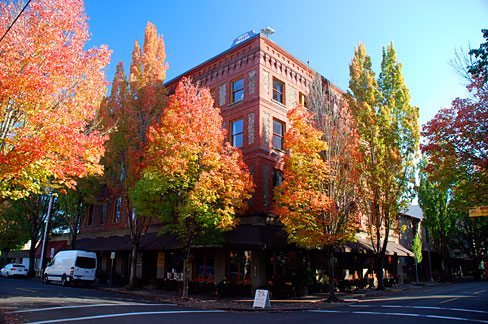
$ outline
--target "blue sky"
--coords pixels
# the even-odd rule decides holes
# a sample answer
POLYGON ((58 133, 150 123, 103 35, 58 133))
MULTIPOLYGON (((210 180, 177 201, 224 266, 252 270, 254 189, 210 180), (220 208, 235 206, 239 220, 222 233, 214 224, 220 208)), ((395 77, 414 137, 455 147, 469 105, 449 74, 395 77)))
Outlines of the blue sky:
POLYGON ((127 72, 130 63, 134 40, 138 39, 142 45, 144 34, 144 29, 148 21, 153 23, 164 38, 169 69, 165 80, 169 80, 210 58, 228 49, 235 38, 251 29, 257 31, 269 25, 276 31, 270 38, 287 51, 310 66, 344 90, 348 89, 349 75, 349 66, 358 42, 365 43, 368 54, 372 57, 374 70, 379 74, 382 48, 393 41, 398 58, 403 65, 403 73, 412 98, 411 103, 420 107, 420 125, 424 124, 433 117, 438 109, 449 106, 454 97, 467 95, 461 80, 449 65, 456 48, 478 48, 483 41, 481 29, 488 28, 488 0, 442 0, 376 1, 353 0, 331 1, 252 0, 248 1, 174 1, 142 0, 134 1, 84 0, 92 37, 88 47, 107 44, 113 52, 111 62, 107 70, 107 80, 112 81, 117 63, 123 61, 127 72))

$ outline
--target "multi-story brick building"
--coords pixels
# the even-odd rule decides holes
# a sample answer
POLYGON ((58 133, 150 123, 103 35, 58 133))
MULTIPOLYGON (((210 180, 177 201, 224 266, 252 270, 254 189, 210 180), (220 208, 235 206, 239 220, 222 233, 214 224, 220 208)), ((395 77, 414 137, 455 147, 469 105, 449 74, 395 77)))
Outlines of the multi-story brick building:
MULTIPOLYGON (((310 253, 286 245, 286 236, 271 213, 273 198, 273 188, 281 183, 283 148, 283 138, 288 126, 287 112, 299 103, 306 103, 310 83, 316 72, 263 35, 250 33, 245 40, 166 83, 167 90, 171 93, 183 77, 190 77, 196 83, 209 88, 217 106, 220 107, 229 142, 242 150, 245 162, 253 176, 256 188, 245 215, 240 215, 240 225, 226 235, 225 243, 210 247, 195 247, 193 259, 193 280, 219 282, 225 278, 236 283, 247 284, 254 288, 262 286, 269 281, 278 279, 287 282, 300 272, 300 265, 310 264, 310 253)), ((100 259, 100 272, 112 272, 123 278, 127 278, 129 273, 129 252, 131 245, 120 199, 114 198, 92 207, 80 234, 77 247, 98 252, 100 259)), ((181 278, 182 260, 173 237, 167 235, 156 236, 160 229, 157 222, 153 223, 141 240, 138 276, 146 282, 150 279, 168 279, 181 278)), ((323 79, 335 91, 341 91, 323 79)))

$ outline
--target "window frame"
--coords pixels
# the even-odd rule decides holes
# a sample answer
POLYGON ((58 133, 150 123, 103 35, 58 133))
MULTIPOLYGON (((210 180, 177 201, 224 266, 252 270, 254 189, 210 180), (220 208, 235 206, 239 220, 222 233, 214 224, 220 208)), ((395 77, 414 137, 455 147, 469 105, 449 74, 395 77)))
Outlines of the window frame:
POLYGON ((231 81, 231 88, 230 86, 231 94, 231 103, 239 102, 244 100, 244 77, 243 75, 231 81), (239 80, 242 80, 242 88, 235 89, 234 86, 239 80), (240 99, 236 100, 236 94, 242 91, 242 96, 240 99))
POLYGON ((113 224, 117 224, 121 223, 122 213, 122 197, 118 197, 115 201, 114 203, 113 220, 113 224))
POLYGON ((272 139, 272 143, 273 149, 275 149, 283 151, 284 149, 284 138, 286 126, 284 122, 275 118, 273 118, 273 124, 272 135, 273 135, 272 139), (281 134, 276 133, 275 130, 275 122, 281 125, 281 134), (275 138, 279 138, 280 143, 280 147, 276 146, 275 145, 275 138))
POLYGON ((308 98, 304 93, 300 92, 299 93, 299 104, 301 104, 306 108, 310 108, 307 106, 309 106, 308 102, 308 98))
POLYGON ((273 90, 272 97, 274 101, 279 103, 285 105, 285 83, 277 78, 275 77, 273 77, 273 86, 272 84, 273 90), (275 88, 275 82, 281 85, 281 91, 277 91, 279 90, 275 88), (281 100, 279 100, 275 99, 275 94, 277 94, 280 96, 281 100))
POLYGON ((231 136, 230 140, 231 144, 233 147, 242 148, 244 145, 244 119, 245 118, 241 117, 230 122, 230 136, 231 136), (234 126, 238 121, 242 122, 242 131, 237 133, 234 133, 234 126), (235 138, 240 135, 241 137, 241 144, 240 146, 236 146, 235 143, 235 138))
POLYGON ((108 206, 106 202, 104 202, 101 204, 101 208, 99 210, 99 225, 105 225, 106 221, 107 212, 107 208, 108 206))

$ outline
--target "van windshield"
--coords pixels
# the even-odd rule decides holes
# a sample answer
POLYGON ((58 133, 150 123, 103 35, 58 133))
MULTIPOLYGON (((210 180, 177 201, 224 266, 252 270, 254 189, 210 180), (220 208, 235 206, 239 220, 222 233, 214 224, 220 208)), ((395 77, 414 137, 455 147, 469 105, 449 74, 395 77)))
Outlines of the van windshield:
POLYGON ((92 258, 84 257, 77 257, 75 264, 76 267, 88 269, 92 269, 96 267, 96 259, 92 258))

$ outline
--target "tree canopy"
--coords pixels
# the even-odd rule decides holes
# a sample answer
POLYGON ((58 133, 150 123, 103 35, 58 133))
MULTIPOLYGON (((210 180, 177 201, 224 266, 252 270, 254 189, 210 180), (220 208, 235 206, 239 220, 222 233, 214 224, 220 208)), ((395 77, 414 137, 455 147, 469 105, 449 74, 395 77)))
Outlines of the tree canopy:
MULTIPOLYGON (((103 143, 106 138, 93 128, 99 104, 106 90, 107 84, 103 70, 109 62, 110 52, 106 46, 83 49, 89 39, 87 19, 82 1, 59 0, 33 0, 6 35, 0 45, 0 200, 25 197, 32 193, 40 193, 44 188, 75 187, 76 178, 103 172, 99 160, 103 153, 103 143)), ((0 35, 4 33, 20 11, 22 4, 23 3, 0 2, 0 35)))

